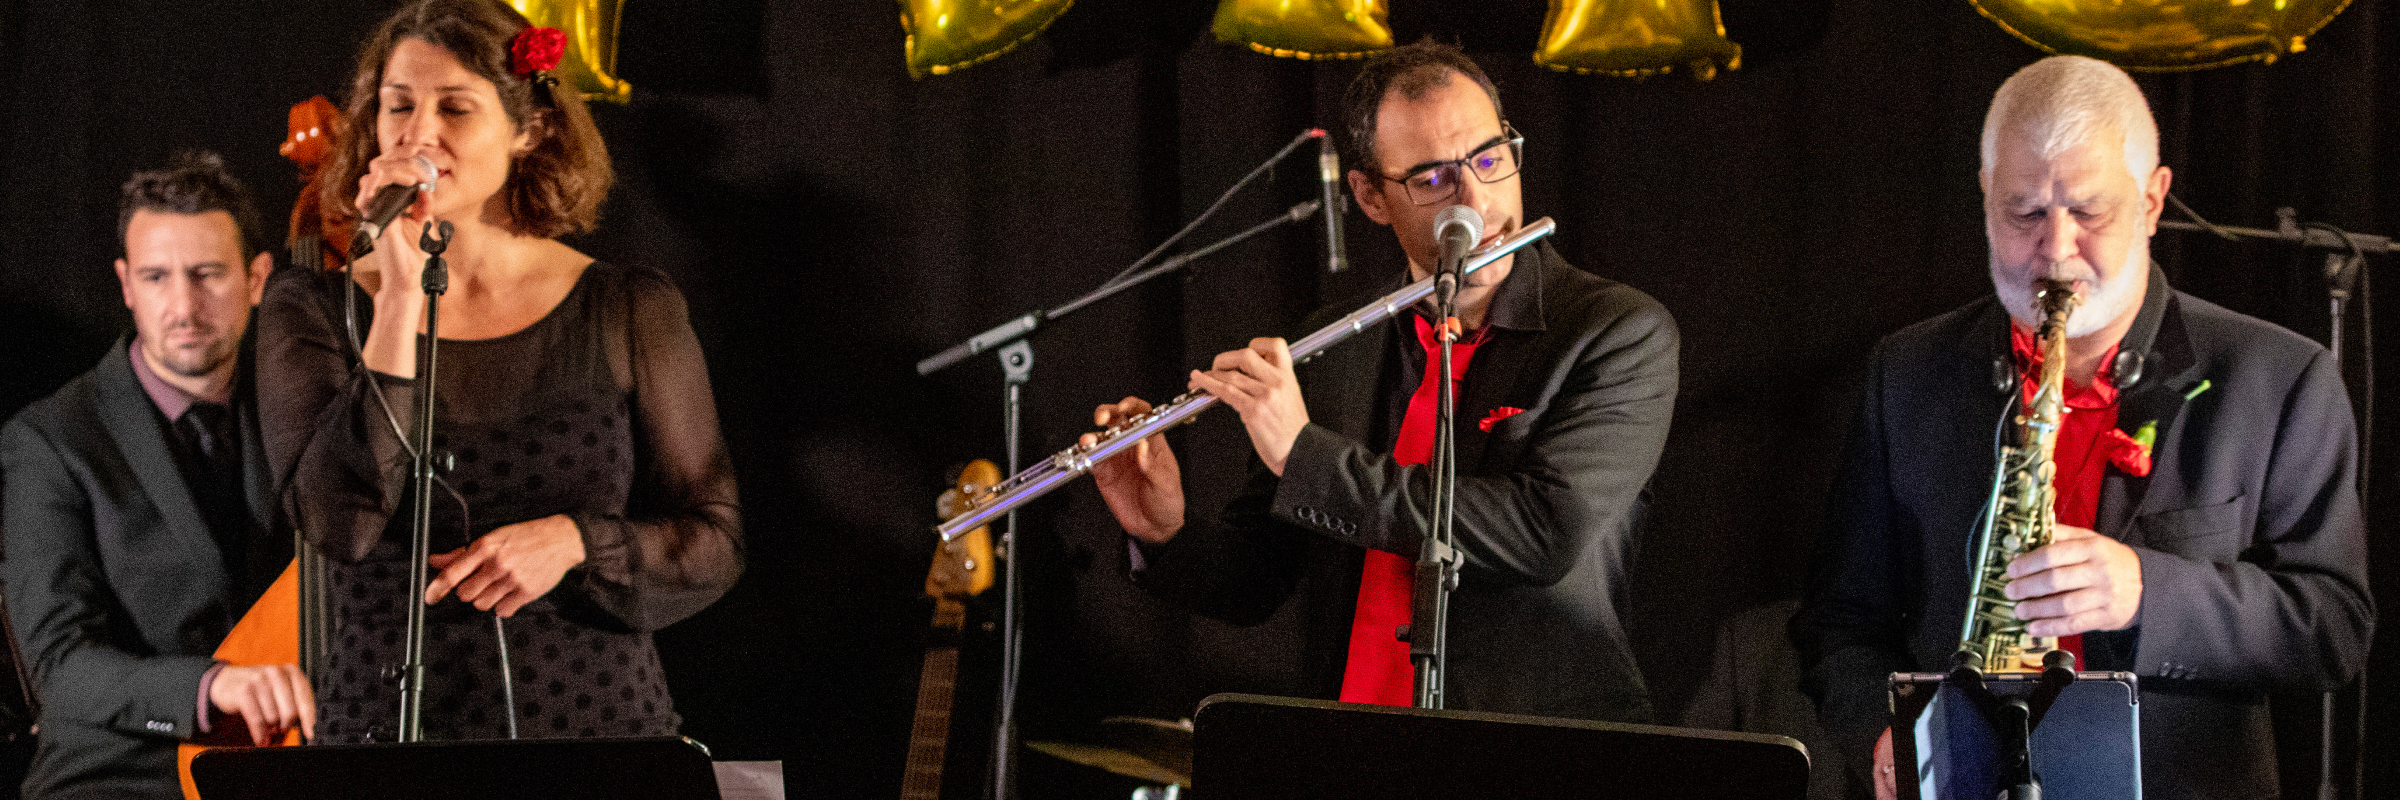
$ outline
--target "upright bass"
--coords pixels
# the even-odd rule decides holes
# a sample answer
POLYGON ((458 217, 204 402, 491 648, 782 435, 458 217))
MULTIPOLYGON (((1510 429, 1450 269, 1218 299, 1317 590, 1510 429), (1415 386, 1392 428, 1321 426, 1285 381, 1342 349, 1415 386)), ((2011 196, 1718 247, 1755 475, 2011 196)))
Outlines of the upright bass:
MULTIPOLYGON (((212 655, 215 659, 232 665, 299 664, 303 672, 314 676, 323 642, 320 634, 322 557, 295 531, 295 558, 243 615, 212 655)), ((294 260, 302 263, 321 263, 320 236, 304 234, 321 229, 315 199, 315 179, 328 154, 339 116, 333 105, 321 95, 291 107, 286 137, 278 149, 299 166, 304 186, 292 217, 294 260)), ((213 746, 249 746, 246 726, 238 716, 221 715, 212 720, 210 733, 196 740, 178 745, 177 772, 186 800, 200 800, 191 770, 193 758, 213 746)), ((301 731, 287 731, 274 745, 287 746, 303 743, 301 731)))

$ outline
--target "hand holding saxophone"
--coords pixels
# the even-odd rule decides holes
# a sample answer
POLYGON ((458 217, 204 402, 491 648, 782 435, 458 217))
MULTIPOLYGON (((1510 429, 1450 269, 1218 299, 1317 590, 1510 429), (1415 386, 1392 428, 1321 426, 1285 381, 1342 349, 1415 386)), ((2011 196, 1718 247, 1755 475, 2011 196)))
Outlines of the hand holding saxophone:
POLYGON ((2131 626, 2138 615, 2143 588, 2139 555, 2130 547, 2086 528, 2060 524, 2055 527, 2055 542, 2014 559, 2008 566, 2006 596, 2017 601, 2014 614, 2027 622, 2027 633, 2035 637, 2057 637, 2099 630, 2120 630, 2131 626))

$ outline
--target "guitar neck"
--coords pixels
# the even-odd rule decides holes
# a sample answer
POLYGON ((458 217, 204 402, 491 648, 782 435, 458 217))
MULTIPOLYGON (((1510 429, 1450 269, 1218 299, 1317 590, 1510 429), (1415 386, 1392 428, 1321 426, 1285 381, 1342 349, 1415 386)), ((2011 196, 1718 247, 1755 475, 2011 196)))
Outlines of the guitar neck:
POLYGON ((937 599, 934 631, 935 643, 927 649, 922 672, 901 796, 902 800, 940 800, 960 651, 958 639, 963 626, 964 602, 955 599, 937 599))

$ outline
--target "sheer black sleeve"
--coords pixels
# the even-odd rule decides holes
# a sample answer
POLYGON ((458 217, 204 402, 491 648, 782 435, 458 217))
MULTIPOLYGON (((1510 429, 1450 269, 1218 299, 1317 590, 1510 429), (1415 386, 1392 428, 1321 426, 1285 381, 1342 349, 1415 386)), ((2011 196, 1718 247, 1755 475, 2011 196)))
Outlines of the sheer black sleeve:
MULTIPOLYGON (((396 424, 413 418, 417 394, 414 381, 367 370, 351 348, 342 306, 347 275, 286 268, 271 277, 258 315, 257 376, 263 437, 280 492, 281 525, 294 525, 329 557, 352 563, 364 557, 382 535, 400 502, 409 456, 396 424)), ((355 311, 361 337, 371 316, 362 297, 355 311)))
POLYGON ((654 629, 690 617, 722 596, 743 571, 743 545, 734 472, 720 428, 708 372, 682 296, 660 272, 629 269, 624 288, 623 335, 623 353, 610 353, 620 380, 630 384, 638 461, 632 491, 621 511, 586 510, 571 514, 584 536, 586 553, 580 589, 595 604, 637 629, 654 629))

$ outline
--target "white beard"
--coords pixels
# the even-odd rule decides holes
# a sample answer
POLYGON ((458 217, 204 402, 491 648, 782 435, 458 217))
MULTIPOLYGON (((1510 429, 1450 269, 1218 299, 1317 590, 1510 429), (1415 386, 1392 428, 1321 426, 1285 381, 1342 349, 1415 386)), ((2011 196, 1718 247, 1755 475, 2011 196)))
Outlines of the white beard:
MULTIPOLYGON (((2100 331, 2143 300, 2143 292, 2136 291, 2136 286, 2146 286, 2148 267, 2147 239, 2137 237, 2129 250, 2122 269, 2112 281, 2102 281, 2098 275, 2055 263, 2040 271, 2041 276, 2059 280, 2083 280, 2089 287, 2068 319, 2066 334, 2068 338, 2079 338, 2100 331)), ((2022 324, 2038 329, 2043 319, 2030 281, 2019 283, 2007 279, 1996 257, 1991 263, 1991 276, 1998 297, 2011 316, 2022 324)))

